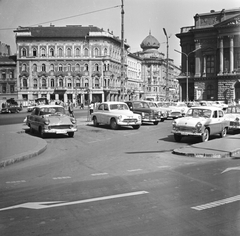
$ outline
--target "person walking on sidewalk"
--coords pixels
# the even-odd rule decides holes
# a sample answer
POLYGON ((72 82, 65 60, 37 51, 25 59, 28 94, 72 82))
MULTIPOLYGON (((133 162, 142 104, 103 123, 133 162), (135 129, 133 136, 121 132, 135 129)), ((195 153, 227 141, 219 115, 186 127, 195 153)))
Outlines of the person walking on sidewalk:
POLYGON ((73 104, 69 99, 68 104, 68 111, 71 117, 74 117, 73 106, 73 104))
POLYGON ((94 109, 94 103, 92 101, 91 104, 89 106, 90 111, 90 115, 93 113, 94 109))

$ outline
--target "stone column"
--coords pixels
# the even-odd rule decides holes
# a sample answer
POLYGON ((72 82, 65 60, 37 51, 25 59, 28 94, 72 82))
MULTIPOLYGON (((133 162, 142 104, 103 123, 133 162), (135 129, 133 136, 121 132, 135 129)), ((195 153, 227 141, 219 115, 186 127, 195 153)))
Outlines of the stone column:
MULTIPOLYGON (((201 58, 200 60, 201 53, 200 55, 201 50, 197 50, 195 53, 195 77, 200 77, 201 75, 201 58)), ((197 41, 195 44, 195 47, 196 49, 201 48, 200 42, 197 41)))
POLYGON ((234 53, 233 42, 234 36, 230 36, 230 73, 234 72, 233 71, 234 63, 234 53))
POLYGON ((206 55, 204 55, 203 58, 203 76, 206 77, 206 55))
POLYGON ((223 39, 221 36, 220 41, 220 70, 219 74, 223 74, 223 60, 224 56, 223 53, 224 55, 223 44, 223 39))

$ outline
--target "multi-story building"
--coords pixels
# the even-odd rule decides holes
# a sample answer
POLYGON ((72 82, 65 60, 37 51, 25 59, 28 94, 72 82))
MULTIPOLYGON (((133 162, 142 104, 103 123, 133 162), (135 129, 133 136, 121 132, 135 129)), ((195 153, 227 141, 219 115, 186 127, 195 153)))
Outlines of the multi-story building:
POLYGON ((143 93, 143 81, 141 75, 141 71, 142 59, 132 53, 129 53, 127 56, 127 99, 138 100, 140 99, 143 93))
POLYGON ((52 25, 49 27, 40 27, 19 28, 15 31, 16 35, 17 55, 18 99, 23 99, 27 101, 39 98, 44 97, 51 101, 61 100, 65 102, 69 100, 85 104, 90 101, 99 102, 108 100, 112 101, 121 99, 122 89, 123 85, 121 75, 121 60, 123 55, 124 61, 124 71, 126 71, 127 63, 126 58, 128 45, 124 42, 124 55, 121 54, 122 41, 110 32, 106 32, 99 28, 94 26, 89 26, 85 27, 76 25, 63 27, 56 27, 52 25))
POLYGON ((10 56, 10 46, 6 44, 0 42, 0 106, 3 102, 5 104, 8 99, 12 99, 17 100, 17 85, 16 66, 16 56, 10 56))
POLYGON ((236 9, 233 9, 217 11, 212 10, 208 13, 198 14, 194 15, 194 26, 181 27, 181 33, 175 35, 180 39, 182 59, 182 73, 178 78, 180 86, 180 96, 181 100, 210 100, 222 100, 229 103, 234 101, 238 102, 240 98, 240 8, 236 9))
MULTIPOLYGON (((173 60, 168 58, 164 58, 164 54, 159 51, 160 44, 156 38, 150 34, 142 41, 141 45, 142 51, 133 53, 138 56, 142 59, 142 79, 143 83, 142 87, 143 93, 141 97, 145 99, 160 100, 178 100, 177 96, 178 92, 176 90, 178 81, 175 80, 175 74, 178 67, 175 66, 173 60), (168 65, 168 70, 166 69, 168 65)), ((180 69, 178 69, 178 70, 180 74, 180 69)))

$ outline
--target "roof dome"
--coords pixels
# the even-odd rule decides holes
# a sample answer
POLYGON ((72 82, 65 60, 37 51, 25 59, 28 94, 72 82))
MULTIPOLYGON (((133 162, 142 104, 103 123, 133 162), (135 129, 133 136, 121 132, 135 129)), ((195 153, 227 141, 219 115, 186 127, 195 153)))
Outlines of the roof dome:
POLYGON ((144 39, 140 45, 143 50, 154 48, 157 49, 160 47, 160 43, 158 41, 155 37, 151 35, 151 32, 149 32, 149 35, 144 39))

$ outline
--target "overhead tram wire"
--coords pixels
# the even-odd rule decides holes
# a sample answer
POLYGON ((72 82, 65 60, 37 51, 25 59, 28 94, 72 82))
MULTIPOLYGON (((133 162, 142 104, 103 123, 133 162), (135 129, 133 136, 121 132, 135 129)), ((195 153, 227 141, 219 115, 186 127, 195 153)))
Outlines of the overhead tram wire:
MULTIPOLYGON (((85 13, 83 13, 76 15, 71 16, 58 19, 54 20, 41 23, 34 24, 32 25, 26 26, 26 28, 28 27, 32 27, 38 25, 43 25, 45 24, 54 22, 63 20, 72 18, 81 16, 95 13, 111 9, 119 7, 121 7, 121 5, 116 5, 116 6, 105 8, 98 10, 93 11, 85 13)), ((0 28, 0 30, 13 30, 17 28, 15 28, 0 28)))

